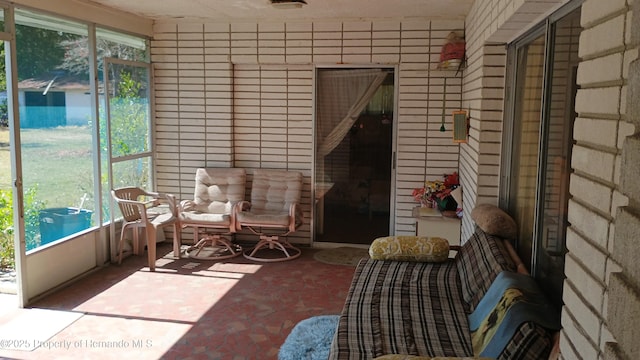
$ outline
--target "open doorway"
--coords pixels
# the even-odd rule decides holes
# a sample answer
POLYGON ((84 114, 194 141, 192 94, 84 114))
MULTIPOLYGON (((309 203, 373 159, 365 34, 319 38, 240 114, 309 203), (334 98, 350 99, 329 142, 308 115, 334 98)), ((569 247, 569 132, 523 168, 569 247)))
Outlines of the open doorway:
POLYGON ((390 234, 393 142, 394 126, 394 69, 331 68, 318 70, 316 81, 316 175, 315 242, 370 244, 375 238, 390 234))

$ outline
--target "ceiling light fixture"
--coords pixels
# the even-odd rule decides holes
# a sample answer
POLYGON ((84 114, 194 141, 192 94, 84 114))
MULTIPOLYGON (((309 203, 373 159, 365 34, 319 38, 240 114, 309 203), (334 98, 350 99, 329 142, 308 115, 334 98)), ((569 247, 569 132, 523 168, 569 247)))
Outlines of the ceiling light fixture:
POLYGON ((270 0, 271 5, 275 8, 280 9, 287 9, 302 8, 302 6, 307 4, 305 0, 270 0))

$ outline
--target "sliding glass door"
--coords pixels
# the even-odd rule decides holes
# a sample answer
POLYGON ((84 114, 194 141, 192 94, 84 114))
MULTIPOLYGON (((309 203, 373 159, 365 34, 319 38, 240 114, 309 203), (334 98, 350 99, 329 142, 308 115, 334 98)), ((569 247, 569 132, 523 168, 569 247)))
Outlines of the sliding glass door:
POLYGON ((509 52, 511 106, 505 128, 503 177, 501 201, 514 217, 519 227, 519 233, 516 245, 519 255, 543 288, 560 309, 562 303, 562 289, 564 278, 564 262, 569 190, 570 162, 573 126, 576 117, 574 103, 576 91, 576 72, 578 61, 578 45, 580 33, 580 10, 575 3, 570 3, 551 17, 547 22, 510 46, 509 52))
POLYGON ((317 70, 316 78, 315 167, 315 179, 314 240, 332 243, 368 244, 377 237, 391 233, 390 227, 392 176, 392 137, 394 125, 394 113, 395 81, 393 69, 369 68, 328 68, 317 70))
POLYGON ((512 155, 519 160, 513 163, 511 173, 511 201, 510 208, 519 227, 518 247, 519 255, 526 264, 531 264, 533 247, 533 240, 537 185, 538 179, 538 163, 540 136, 543 83, 544 53, 545 36, 541 34, 524 46, 517 49, 518 72, 516 79, 516 92, 515 117, 520 120, 514 124, 512 155))

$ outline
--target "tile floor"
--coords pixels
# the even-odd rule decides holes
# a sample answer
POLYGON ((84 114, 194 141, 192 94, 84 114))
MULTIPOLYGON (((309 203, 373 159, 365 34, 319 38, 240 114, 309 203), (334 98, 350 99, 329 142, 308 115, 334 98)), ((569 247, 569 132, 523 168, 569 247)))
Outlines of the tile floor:
MULTIPOLYGON (((322 263, 313 259, 314 249, 303 248, 302 257, 291 261, 278 263, 255 263, 240 257, 219 262, 172 258, 170 244, 159 244, 156 272, 149 272, 145 262, 146 256, 131 257, 124 260, 122 265, 111 265, 33 304, 30 308, 0 311, 0 337, 25 337, 21 346, 30 345, 34 350, 0 350, 0 359, 123 359, 276 359, 279 348, 294 325, 301 320, 317 315, 339 313, 343 305, 355 267, 322 263), (34 317, 34 311, 49 310, 34 317)), ((1 300, 5 309, 7 299, 4 295, 1 300)))

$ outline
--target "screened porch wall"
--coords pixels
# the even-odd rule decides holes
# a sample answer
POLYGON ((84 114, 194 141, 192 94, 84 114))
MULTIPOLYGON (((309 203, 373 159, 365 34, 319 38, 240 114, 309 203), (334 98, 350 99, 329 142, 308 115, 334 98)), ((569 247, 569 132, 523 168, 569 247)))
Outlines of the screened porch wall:
POLYGON ((453 71, 435 70, 447 35, 454 30, 463 31, 465 22, 458 20, 371 21, 350 22, 240 23, 155 23, 151 50, 155 76, 157 184, 159 190, 174 193, 182 199, 193 198, 194 176, 196 167, 245 167, 251 173, 254 168, 280 168, 302 171, 305 177, 302 206, 307 220, 305 226, 290 239, 297 243, 310 243, 311 196, 313 149, 313 66, 398 66, 397 159, 395 198, 391 200, 396 206, 395 229, 396 234, 411 234, 415 232, 411 209, 416 205, 411 196, 412 189, 420 186, 425 179, 440 179, 443 174, 458 170, 459 145, 453 143, 450 122, 445 132, 439 132, 442 117, 444 77, 447 77, 447 113, 461 108, 461 76, 453 71))

